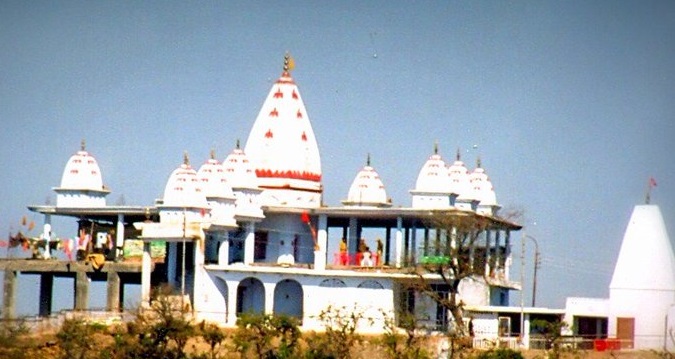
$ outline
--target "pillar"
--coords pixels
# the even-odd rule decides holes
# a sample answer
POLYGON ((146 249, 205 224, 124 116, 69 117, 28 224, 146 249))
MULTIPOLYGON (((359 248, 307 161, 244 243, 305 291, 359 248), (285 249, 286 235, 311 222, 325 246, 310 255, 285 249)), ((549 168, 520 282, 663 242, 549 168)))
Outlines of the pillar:
POLYGON ((86 271, 76 271, 75 283, 74 310, 86 310, 88 307, 89 281, 86 271))
POLYGON ((204 233, 201 230, 201 235, 193 241, 194 264, 193 273, 193 286, 192 284, 193 297, 192 310, 196 313, 203 309, 206 301, 204 292, 206 277, 207 276, 204 268, 205 258, 205 248, 206 246, 204 233))
POLYGON ((229 264, 229 232, 225 232, 222 236, 219 244, 218 251, 218 265, 224 266, 229 264))
POLYGON ((49 214, 45 214, 44 217, 44 224, 42 237, 46 242, 46 244, 44 250, 43 257, 48 260, 51 256, 50 249, 50 242, 52 229, 51 224, 51 215, 49 214))
POLYGON ((390 262, 390 258, 391 240, 391 227, 387 226, 386 228, 385 245, 384 264, 389 266, 390 262))
POLYGON ((350 253, 357 253, 358 251, 359 238, 358 235, 358 223, 356 217, 349 217, 349 225, 347 241, 348 251, 350 253))
POLYGON ((395 236, 395 267, 399 269, 402 265, 403 253, 403 236, 402 221, 402 217, 397 217, 397 226, 395 236))
POLYGON ((116 232, 115 241, 115 260, 123 256, 124 236, 124 229, 125 231, 124 222, 124 215, 120 213, 117 218, 116 232))
POLYGON ((314 269, 323 270, 326 268, 327 254, 327 215, 320 215, 318 219, 318 229, 317 240, 318 250, 314 250, 314 269))
POLYGON ((52 305, 53 283, 54 278, 53 274, 49 273, 44 273, 40 275, 40 288, 39 315, 42 316, 49 316, 51 313, 52 305))
POLYGON ((249 265, 254 263, 255 235, 255 226, 254 222, 247 222, 245 225, 246 231, 246 235, 244 245, 244 264, 249 265))
POLYGON ((3 314, 5 319, 12 319, 16 317, 16 289, 18 272, 13 270, 5 270, 4 274, 3 289, 3 314))
POLYGON ((151 256, 150 241, 144 241, 143 244, 142 267, 141 272, 141 299, 142 305, 148 305, 150 301, 151 281, 151 256))
POLYGON ((176 280, 177 276, 178 261, 177 257, 178 245, 176 242, 168 242, 167 245, 166 261, 167 261, 166 267, 167 273, 167 281, 172 287, 177 288, 179 287, 180 283, 176 280))
POLYGON ((264 293, 265 302, 264 303, 264 314, 270 315, 274 314, 274 295, 276 283, 263 283, 264 293))
POLYGON ((491 257, 491 233, 488 229, 488 231, 485 231, 485 270, 484 274, 489 277, 491 276, 491 271, 492 267, 490 263, 491 257))
POLYGON ((411 242, 410 246, 409 263, 411 265, 415 265, 417 261, 417 254, 416 256, 417 250, 417 230, 416 225, 414 222, 413 225, 411 229, 411 242))
POLYGON ((237 302, 238 298, 237 294, 239 282, 237 281, 226 281, 227 285, 228 294, 226 303, 227 311, 227 321, 228 325, 233 326, 236 324, 237 318, 237 302))
POLYGON ((501 238, 501 231, 496 229, 495 234, 495 261, 494 259, 495 266, 495 270, 496 272, 500 272, 503 270, 502 257, 500 246, 501 238))
POLYGON ((118 273, 113 270, 109 270, 107 274, 107 286, 106 311, 120 311, 120 277, 118 273))

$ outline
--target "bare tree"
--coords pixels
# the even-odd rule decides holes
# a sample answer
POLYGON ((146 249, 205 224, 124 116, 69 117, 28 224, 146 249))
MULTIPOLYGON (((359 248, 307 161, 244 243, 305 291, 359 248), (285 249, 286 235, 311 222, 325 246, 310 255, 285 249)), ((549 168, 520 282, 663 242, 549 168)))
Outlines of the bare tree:
MULTIPOLYGON (((417 264, 409 267, 411 273, 416 278, 406 283, 411 289, 426 296, 449 313, 452 321, 449 333, 452 339, 462 339, 471 336, 470 327, 465 324, 463 312, 464 303, 460 298, 460 283, 465 280, 482 280, 488 285, 499 279, 499 272, 504 269, 505 258, 508 254, 508 246, 489 246, 499 231, 508 237, 511 230, 517 230, 521 227, 507 220, 466 211, 434 211, 426 220, 425 226, 436 231, 435 241, 424 248, 425 254, 417 264), (437 284, 442 284, 445 290, 439 292, 437 284)), ((463 341, 451 341, 453 346, 463 341)))

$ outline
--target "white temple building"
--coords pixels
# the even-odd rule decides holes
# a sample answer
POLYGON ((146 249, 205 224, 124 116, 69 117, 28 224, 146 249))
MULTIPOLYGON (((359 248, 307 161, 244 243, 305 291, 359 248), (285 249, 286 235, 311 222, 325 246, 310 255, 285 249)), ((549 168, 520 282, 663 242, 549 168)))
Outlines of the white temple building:
POLYGON ((567 298, 566 321, 574 326, 577 334, 600 338, 609 338, 610 346, 633 349, 675 350, 675 256, 659 206, 646 204, 635 206, 625 232, 609 288, 609 298, 567 298))
MULTIPOLYGON (((55 188, 58 198, 56 206, 30 206, 31 210, 44 213, 46 225, 53 214, 79 218, 79 233, 92 237, 114 234, 115 249, 109 256, 109 260, 123 260, 122 254, 133 241, 143 240, 142 301, 149 301, 152 287, 166 282, 188 296, 195 316, 227 326, 235 325, 238 314, 249 311, 288 314, 301 319, 303 328, 318 329, 317 315, 329 306, 353 308, 365 313, 374 320, 361 330, 375 332, 383 331, 383 314, 394 315, 406 309, 420 315, 434 329, 448 326, 448 314, 434 303, 407 289, 405 282, 412 279, 406 270, 434 253, 433 240, 445 234, 424 225, 430 210, 458 216, 472 216, 485 219, 488 226, 475 253, 480 257, 475 264, 485 272, 463 285, 462 301, 475 306, 506 306, 510 291, 520 287, 509 278, 511 232, 521 227, 495 215, 498 207, 492 185, 481 165, 470 172, 458 158, 452 165, 447 165, 440 156, 437 145, 427 163, 423 163, 412 191, 412 207, 393 207, 384 183, 368 158, 364 167, 356 175, 341 205, 329 206, 323 203, 321 156, 308 111, 290 71, 290 57, 286 56, 281 76, 272 85, 253 124, 244 149, 237 145, 221 163, 213 153, 198 169, 191 165, 187 153, 180 165, 168 176, 163 197, 149 206, 106 206, 105 196, 109 193, 94 157, 82 148, 67 163, 60 187, 55 188), (153 259, 152 245, 165 243, 164 261, 153 259), (344 252, 339 249, 342 237, 347 245, 344 252)), ((441 294, 448 291, 439 279, 436 287, 441 294)))

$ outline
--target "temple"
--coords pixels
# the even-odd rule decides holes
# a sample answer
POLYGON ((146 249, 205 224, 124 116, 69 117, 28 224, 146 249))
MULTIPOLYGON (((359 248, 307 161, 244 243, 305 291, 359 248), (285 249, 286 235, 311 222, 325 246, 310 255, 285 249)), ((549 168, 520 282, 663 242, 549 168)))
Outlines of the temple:
MULTIPOLYGON (((447 332, 452 321, 448 312, 424 293, 413 290, 410 284, 418 278, 410 269, 449 260, 441 243, 452 243, 469 233, 476 236, 468 250, 473 274, 460 282, 460 300, 465 306, 465 320, 474 320, 475 342, 503 339, 514 347, 529 338, 528 322, 533 318, 583 320, 584 314, 557 309, 509 307, 511 292, 521 290, 521 284, 511 278, 513 236, 522 226, 500 216, 496 193, 480 158, 471 170, 462 160, 459 149, 453 160, 445 162, 436 143, 427 160, 413 166, 420 166, 408 206, 395 205, 377 171, 377 161, 368 156, 349 188, 338 189, 347 195, 339 205, 324 204, 320 149, 306 107, 292 74, 293 60, 286 54, 280 78, 273 83, 242 149, 238 140, 231 152, 220 162, 214 152, 197 167, 187 153, 177 156, 176 170, 168 174, 162 198, 145 205, 108 205, 105 198, 111 191, 104 183, 96 158, 82 146, 66 163, 55 205, 28 206, 45 217, 38 258, 55 257, 50 219, 54 216, 72 217, 78 224, 78 231, 69 239, 59 239, 67 250, 51 267, 15 262, 1 264, 5 274, 4 316, 14 316, 16 275, 25 272, 41 275, 40 315, 51 314, 53 276, 75 277, 76 309, 87 309, 88 280, 107 280, 107 309, 112 312, 124 310, 124 283, 141 283, 141 303, 149 303, 154 287, 167 284, 186 302, 195 318, 233 327, 242 312, 294 315, 308 331, 322 328, 317 315, 330 306, 358 310, 371 319, 360 331, 382 333, 386 316, 396 317, 405 312, 414 314, 425 328, 447 332), (480 223, 480 228, 465 232, 458 226, 435 227, 431 218, 438 217, 480 223)), ((608 313, 593 314, 620 317, 633 315, 628 308, 641 297, 630 290, 637 285, 630 276, 615 274, 611 287, 611 298, 617 298, 608 313)), ((658 279, 670 283, 670 287, 649 286, 662 297, 661 309, 674 302, 672 269, 670 277, 658 279)), ((440 276, 428 275, 424 278, 439 297, 447 296, 451 288, 440 276)), ((611 324, 603 333, 601 320, 594 335, 599 338, 622 332, 611 324)), ((634 250, 622 248, 619 264, 634 250)), ((634 246, 633 240, 624 239, 624 246, 634 246)), ((674 268, 672 257, 664 262, 674 268)), ((645 216, 655 210, 644 207, 645 216)), ((661 240, 659 250, 665 250, 666 244, 661 240)), ((641 323, 635 323, 636 336, 641 323)))

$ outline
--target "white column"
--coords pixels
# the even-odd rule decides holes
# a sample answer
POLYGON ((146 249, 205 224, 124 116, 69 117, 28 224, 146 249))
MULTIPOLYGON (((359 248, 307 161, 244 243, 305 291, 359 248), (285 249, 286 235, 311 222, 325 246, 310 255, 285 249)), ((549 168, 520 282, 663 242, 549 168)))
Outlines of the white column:
POLYGON ((120 213, 117 217, 116 231, 114 251, 115 255, 115 259, 123 255, 124 237, 124 229, 125 231, 124 222, 124 215, 120 213))
POLYGON ((200 238, 196 238, 193 242, 194 254, 194 266, 193 270, 194 275, 193 284, 193 296, 194 300, 193 307, 193 312, 197 313, 204 308, 205 300, 204 294, 205 282, 207 275, 204 268, 205 256, 205 237, 203 231, 201 231, 200 238))
POLYGON ((148 305, 150 300, 151 280, 151 249, 149 241, 144 241, 143 244, 142 267, 141 280, 141 293, 142 305, 148 305))
POLYGON ((218 264, 222 266, 228 265, 229 259, 229 232, 225 232, 222 236, 219 244, 218 253, 218 264))
POLYGON ((46 243, 43 255, 45 259, 49 259, 51 257, 50 248, 51 230, 52 232, 51 221, 51 215, 45 213, 44 218, 43 234, 42 236, 46 243))
POLYGON ((254 257, 255 235, 255 226, 254 222, 246 222, 246 236, 244 246, 244 264, 249 265, 254 263, 254 257))
POLYGON ((232 326, 236 326, 237 316, 236 310, 237 308, 237 293, 238 289, 239 281, 229 280, 231 281, 226 281, 228 290, 228 296, 226 305, 227 307, 227 321, 228 325, 232 326))
POLYGON ((325 270, 326 266, 327 250, 327 215, 320 215, 318 221, 318 229, 317 240, 318 250, 315 249, 314 254, 314 269, 321 270, 325 270))
POLYGON ((274 293, 276 285, 276 283, 263 283, 263 287, 265 292, 264 295, 265 299, 264 306, 264 314, 273 314, 274 302, 274 293))
POLYGON ((397 216, 397 227, 395 235, 395 267, 400 268, 402 264, 403 246, 403 239, 402 218, 397 216))

